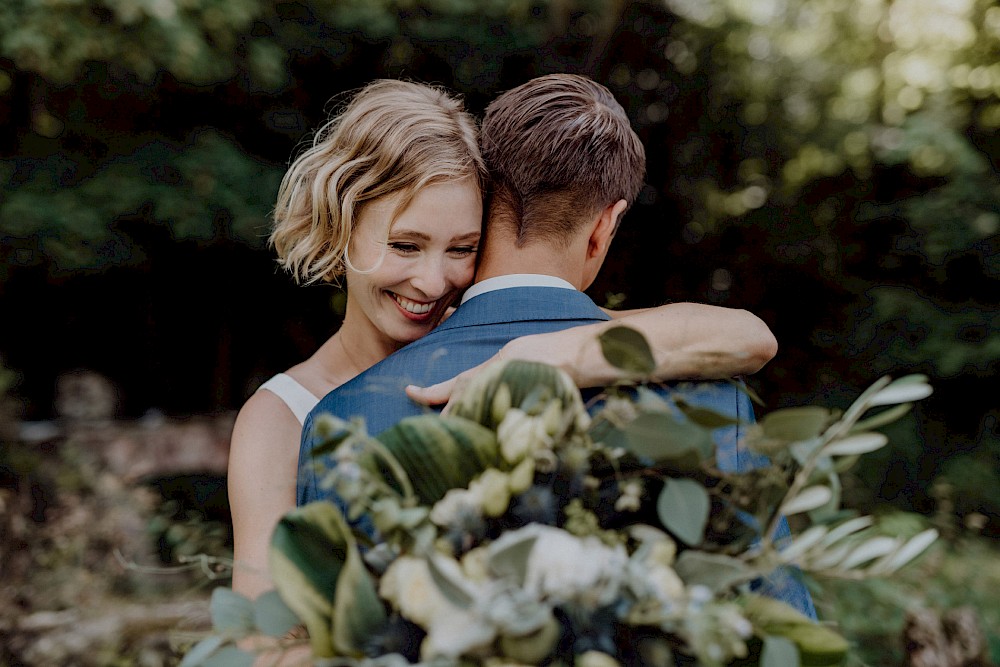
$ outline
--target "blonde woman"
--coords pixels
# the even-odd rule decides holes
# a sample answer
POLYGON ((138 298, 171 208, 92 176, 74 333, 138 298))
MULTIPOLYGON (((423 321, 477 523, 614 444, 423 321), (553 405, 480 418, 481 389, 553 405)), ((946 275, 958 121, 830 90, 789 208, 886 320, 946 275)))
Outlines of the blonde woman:
MULTIPOLYGON (((317 133, 312 146, 294 161, 281 184, 271 239, 282 264, 300 283, 347 280, 347 308, 341 328, 310 357, 268 381, 247 401, 237 417, 230 451, 229 490, 234 532, 233 589, 252 598, 271 587, 267 572, 267 551, 271 532, 282 515, 296 506, 296 481, 302 421, 320 398, 408 343, 417 340, 440 323, 474 277, 488 177, 478 148, 476 123, 456 98, 434 86, 382 79, 358 91, 342 111, 317 133)), ((755 372, 775 355, 776 341, 761 320, 745 311, 690 304, 673 304, 625 316, 629 324, 643 331, 658 350, 671 351, 659 357, 658 379, 719 378, 755 372)), ((566 367, 581 386, 600 386, 612 372, 598 355, 575 354, 576 346, 596 335, 585 326, 572 330, 517 339, 504 348, 504 357, 550 360, 566 367)), ((431 402, 440 400, 441 388, 421 398, 431 402)))

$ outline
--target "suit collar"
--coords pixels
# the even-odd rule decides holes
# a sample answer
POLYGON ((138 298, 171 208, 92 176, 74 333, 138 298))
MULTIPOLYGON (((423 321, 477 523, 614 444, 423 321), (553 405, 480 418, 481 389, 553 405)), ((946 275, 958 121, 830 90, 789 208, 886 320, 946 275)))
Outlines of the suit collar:
POLYGON ((611 319, 582 292, 556 287, 512 287, 477 295, 463 304, 436 330, 443 330, 476 325, 545 320, 578 320, 583 319, 606 320, 611 319))

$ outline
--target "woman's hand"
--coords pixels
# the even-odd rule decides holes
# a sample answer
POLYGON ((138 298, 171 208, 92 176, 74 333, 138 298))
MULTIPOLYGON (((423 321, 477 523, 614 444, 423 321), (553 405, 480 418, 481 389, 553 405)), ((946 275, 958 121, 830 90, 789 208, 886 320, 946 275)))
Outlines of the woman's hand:
POLYGON ((416 403, 428 406, 433 406, 445 404, 442 414, 447 414, 451 406, 451 398, 457 395, 467 386, 469 381, 480 371, 488 365, 501 359, 502 352, 495 355, 485 362, 465 371, 450 379, 427 387, 419 387, 415 385, 408 385, 405 389, 407 396, 416 403))

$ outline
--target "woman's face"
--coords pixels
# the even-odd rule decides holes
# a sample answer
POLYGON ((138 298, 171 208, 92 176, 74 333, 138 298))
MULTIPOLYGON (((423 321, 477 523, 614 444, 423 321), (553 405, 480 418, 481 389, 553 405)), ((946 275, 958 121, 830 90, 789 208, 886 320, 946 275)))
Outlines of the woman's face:
POLYGON ((347 270, 348 317, 361 318, 358 323, 370 328, 397 344, 406 344, 423 336, 439 323, 446 310, 473 280, 475 260, 481 233, 482 203, 480 191, 472 179, 429 185, 420 190, 390 228, 390 220, 396 201, 396 196, 385 197, 363 206, 352 236, 349 256, 354 269, 347 270))

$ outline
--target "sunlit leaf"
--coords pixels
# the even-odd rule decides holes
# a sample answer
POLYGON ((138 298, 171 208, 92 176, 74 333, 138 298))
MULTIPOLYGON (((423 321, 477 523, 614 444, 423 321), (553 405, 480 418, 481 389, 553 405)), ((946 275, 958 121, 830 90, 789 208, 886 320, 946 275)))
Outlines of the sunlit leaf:
POLYGON ((939 534, 936 529, 931 528, 924 531, 911 538, 901 547, 896 552, 891 555, 884 565, 884 572, 891 573, 901 568, 920 555, 938 539, 939 534))
POLYGON ((805 553, 810 549, 821 541, 828 533, 828 529, 824 526, 814 526, 794 538, 791 544, 781 549, 781 557, 784 562, 792 562, 805 553))
POLYGON ((832 497, 831 488, 821 485, 806 488, 796 496, 782 504, 780 511, 782 514, 791 515, 811 510, 826 504, 832 497))
POLYGON ((823 454, 829 456, 846 456, 863 454, 878 450, 888 443, 888 439, 884 434, 868 432, 854 435, 830 443, 823 448, 823 454))
POLYGON ((349 530, 339 511, 331 502, 319 501, 296 508, 281 519, 273 532, 269 553, 270 570, 277 590, 282 598, 307 627, 314 653, 320 657, 333 656, 332 620, 338 579, 353 543, 349 530))
POLYGON ((648 343, 641 333, 627 326, 617 325, 606 330, 598 336, 602 352, 606 360, 613 366, 627 372, 647 376, 655 370, 655 360, 648 343))
POLYGON ((710 501, 707 490, 698 482, 687 479, 668 478, 657 500, 657 514, 664 526, 680 540, 689 545, 697 545, 702 541, 710 510, 710 501))
POLYGON ((839 566, 844 569, 851 569, 859 565, 880 557, 892 552, 899 548, 900 544, 900 539, 884 536, 876 536, 862 543, 851 551, 851 553, 841 562, 839 566))
POLYGON ((894 381, 873 396, 867 404, 872 407, 912 402, 928 397, 933 393, 933 389, 927 382, 928 378, 924 375, 915 374, 904 377, 894 381))

